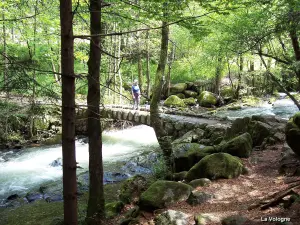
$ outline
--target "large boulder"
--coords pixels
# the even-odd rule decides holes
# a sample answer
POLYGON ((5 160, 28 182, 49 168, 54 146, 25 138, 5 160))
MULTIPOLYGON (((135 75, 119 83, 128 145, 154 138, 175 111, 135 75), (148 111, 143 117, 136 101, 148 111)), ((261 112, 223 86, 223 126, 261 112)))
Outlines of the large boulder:
POLYGON ((119 199, 123 202, 127 204, 128 204, 137 199, 143 191, 147 189, 148 185, 147 179, 140 175, 135 175, 135 176, 126 180, 122 185, 120 189, 119 199))
POLYGON ((221 87, 220 93, 223 98, 224 98, 225 102, 227 102, 233 99, 235 95, 235 92, 232 87, 226 86, 222 88, 221 87))
POLYGON ((299 156, 300 156, 300 146, 299 142, 300 138, 300 112, 298 112, 291 118, 290 119, 287 124, 285 130, 286 140, 288 144, 295 153, 299 156))
POLYGON ((198 97, 198 101, 201 106, 206 107, 211 107, 217 104, 217 100, 216 96, 212 93, 208 91, 203 91, 198 97))
POLYGON ((249 133, 245 133, 235 138, 234 138, 226 143, 220 145, 220 151, 228 153, 234 156, 237 156, 243 158, 248 158, 250 155, 252 151, 252 139, 250 134, 249 133))
POLYGON ((193 97, 194 98, 198 96, 198 93, 194 91, 188 90, 186 90, 182 93, 184 93, 186 97, 193 97))
POLYGON ((190 181, 199 178, 207 178, 211 179, 224 178, 228 178, 226 179, 237 177, 242 173, 244 168, 242 163, 240 159, 227 153, 216 153, 209 155, 200 160, 200 161, 189 170, 185 178, 186 181, 190 181))
POLYGON ((178 83, 176 84, 172 84, 170 88, 170 93, 173 94, 181 93, 187 89, 187 84, 185 83, 178 83))
POLYGON ((246 132, 248 132, 250 121, 251 123, 251 118, 249 117, 245 117, 243 118, 238 118, 235 120, 233 122, 230 128, 229 127, 226 131, 225 139, 229 140, 230 139, 235 137, 246 132))
POLYGON ((176 139, 172 142, 172 144, 187 143, 196 142, 200 140, 203 136, 204 134, 204 130, 200 129, 201 128, 197 128, 193 130, 191 130, 189 131, 182 136, 176 139))
POLYGON ((154 183, 144 192, 141 194, 139 204, 142 209, 147 210, 152 210, 157 209, 164 208, 173 203, 174 203, 187 200, 193 189, 192 187, 186 184, 177 182, 169 181, 159 180, 154 183))
POLYGON ((177 96, 176 95, 172 95, 170 96, 165 100, 164 105, 164 106, 171 107, 185 107, 185 105, 184 101, 177 96))
POLYGON ((253 146, 259 146, 263 143, 264 139, 269 137, 271 135, 273 128, 269 125, 266 123, 265 123, 258 121, 252 121, 252 122, 250 125, 250 131, 249 131, 251 134, 253 142, 253 146))
POLYGON ((121 211, 124 207, 124 203, 120 201, 116 201, 116 202, 107 203, 105 206, 106 216, 107 218, 111 218, 117 216, 121 211))
POLYGON ((193 106, 196 105, 196 99, 192 97, 188 97, 190 98, 183 99, 184 103, 189 106, 193 106))
POLYGON ((186 214, 179 211, 172 210, 168 210, 164 212, 155 217, 154 221, 155 223, 155 225, 186 225, 190 223, 188 223, 188 219, 189 215, 186 214))
POLYGON ((173 150, 174 160, 175 172, 187 171, 188 170, 193 166, 200 160, 206 156, 211 154, 217 152, 216 148, 212 146, 208 146, 206 147, 202 145, 195 143, 181 143, 183 144, 178 144, 174 146, 173 150))

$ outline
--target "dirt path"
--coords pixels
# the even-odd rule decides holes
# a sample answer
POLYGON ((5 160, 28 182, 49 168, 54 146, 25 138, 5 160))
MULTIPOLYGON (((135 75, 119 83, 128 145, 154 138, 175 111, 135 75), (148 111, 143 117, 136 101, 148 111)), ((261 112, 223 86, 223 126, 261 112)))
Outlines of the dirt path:
MULTIPOLYGON (((300 204, 295 204, 288 210, 279 206, 262 211, 260 209, 256 209, 249 211, 247 210, 250 205, 269 195, 287 187, 288 185, 284 183, 284 177, 278 173, 279 163, 282 145, 274 145, 263 151, 254 151, 249 159, 243 159, 244 164, 250 169, 249 175, 242 175, 235 179, 222 179, 213 181, 211 185, 207 187, 202 187, 197 189, 206 193, 213 194, 215 198, 198 206, 193 207, 184 202, 168 207, 171 209, 183 212, 190 215, 190 224, 195 224, 193 219, 195 214, 204 214, 212 220, 206 224, 212 225, 217 224, 221 224, 221 219, 230 215, 240 215, 248 218, 250 221, 244 225, 265 225, 278 224, 278 222, 262 222, 261 218, 275 217, 290 218, 292 223, 295 225, 300 224, 300 204)), ((153 224, 153 214, 145 214, 145 218, 141 224, 148 225, 153 224)))

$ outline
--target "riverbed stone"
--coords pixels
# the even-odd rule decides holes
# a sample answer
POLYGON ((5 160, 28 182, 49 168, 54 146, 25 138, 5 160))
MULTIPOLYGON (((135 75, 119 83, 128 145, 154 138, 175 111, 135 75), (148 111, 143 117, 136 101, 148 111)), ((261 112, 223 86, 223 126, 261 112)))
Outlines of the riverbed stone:
POLYGON ((186 184, 177 182, 170 181, 158 180, 149 187, 146 191, 141 194, 139 204, 142 209, 149 210, 164 208, 173 203, 179 202, 187 200, 193 189, 192 187, 186 184))
POLYGON ((204 107, 211 107, 216 105, 217 101, 217 99, 214 94, 208 91, 204 91, 197 97, 199 98, 197 98, 200 105, 204 107))
POLYGON ((234 156, 237 156, 243 158, 248 158, 250 155, 252 151, 252 139, 250 134, 249 133, 245 133, 241 135, 234 138, 226 143, 222 145, 220 145, 220 151, 228 153, 234 156))
POLYGON ((177 96, 176 95, 172 95, 170 96, 165 100, 164 105, 164 106, 173 107, 185 107, 185 105, 184 101, 177 96))
POLYGON ((155 225, 185 225, 189 224, 188 221, 188 219, 189 215, 179 211, 172 210, 168 210, 160 214, 154 218, 155 225))
POLYGON ((126 180, 122 185, 120 189, 119 199, 123 202, 127 204, 128 204, 138 199, 142 192, 145 191, 148 186, 148 182, 147 182, 146 178, 140 175, 135 175, 135 176, 126 180))
POLYGON ((291 117, 286 126, 285 132, 286 138, 287 143, 295 153, 299 156, 300 156, 300 146, 299 142, 300 138, 300 112, 298 112, 292 117, 291 117))
POLYGON ((206 156, 202 159, 189 170, 185 178, 186 181, 191 181, 195 179, 202 178, 216 179, 221 178, 226 178, 228 179, 238 177, 243 171, 243 165, 240 159, 227 153, 216 153, 206 156))
POLYGON ((62 158, 57 158, 56 160, 52 161, 49 165, 52 167, 57 167, 62 166, 62 158))
POLYGON ((198 95, 198 93, 194 91, 190 90, 186 90, 183 92, 187 98, 191 98, 189 97, 196 98, 198 95))

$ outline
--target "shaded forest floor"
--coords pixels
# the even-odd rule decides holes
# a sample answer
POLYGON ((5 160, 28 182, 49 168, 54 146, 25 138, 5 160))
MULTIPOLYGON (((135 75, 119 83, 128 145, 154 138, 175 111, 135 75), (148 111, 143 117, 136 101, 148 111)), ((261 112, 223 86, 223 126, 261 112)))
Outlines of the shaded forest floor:
MULTIPOLYGON (((235 179, 222 179, 214 181, 207 187, 201 187, 197 189, 206 193, 215 195, 213 199, 197 206, 191 206, 185 202, 180 203, 170 206, 168 209, 184 212, 190 215, 189 224, 195 224, 193 215, 200 214, 207 216, 211 220, 205 224, 221 224, 221 219, 232 215, 239 215, 247 218, 250 220, 244 225, 274 224, 278 224, 278 222, 265 222, 261 221, 261 218, 273 217, 290 218, 290 221, 294 224, 299 224, 300 220, 300 203, 295 203, 288 209, 284 209, 282 205, 275 206, 263 211, 259 208, 251 210, 247 210, 249 206, 274 193, 283 190, 289 186, 285 183, 286 177, 280 175, 278 171, 280 163, 282 144, 273 146, 269 146, 266 150, 260 151, 254 151, 249 159, 243 159, 244 163, 250 170, 248 175, 242 175, 235 179)), ((153 219, 156 215, 166 210, 159 210, 153 213, 142 213, 140 224, 146 225, 150 225, 154 224, 153 219)), ((115 219, 109 224, 117 224, 115 219)), ((299 193, 300 190, 294 189, 299 193)))

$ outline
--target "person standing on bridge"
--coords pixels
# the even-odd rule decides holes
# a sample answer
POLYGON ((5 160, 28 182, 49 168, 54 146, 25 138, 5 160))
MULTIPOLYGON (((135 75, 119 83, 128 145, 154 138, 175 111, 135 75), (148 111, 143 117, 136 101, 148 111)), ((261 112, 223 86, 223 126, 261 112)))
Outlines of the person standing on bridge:
POLYGON ((135 109, 139 110, 140 96, 141 92, 140 94, 140 89, 138 85, 138 81, 136 80, 134 80, 132 87, 132 95, 134 102, 133 109, 135 109))

